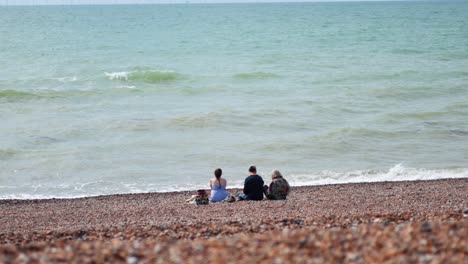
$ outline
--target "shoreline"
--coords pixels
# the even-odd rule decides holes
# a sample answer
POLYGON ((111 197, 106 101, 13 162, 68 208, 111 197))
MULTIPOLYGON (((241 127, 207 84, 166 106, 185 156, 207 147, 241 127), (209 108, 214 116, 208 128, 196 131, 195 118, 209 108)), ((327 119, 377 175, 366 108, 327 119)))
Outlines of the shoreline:
MULTIPOLYGON (((199 219, 195 214, 194 208, 205 213, 214 210, 212 217, 222 219, 226 218, 219 209, 230 211, 236 211, 236 217, 243 217, 247 220, 255 219, 255 215, 247 209, 261 210, 262 214, 272 213, 266 208, 284 208, 302 218, 329 215, 362 215, 367 211, 372 214, 379 213, 394 213, 411 212, 423 214, 468 208, 468 178, 448 179, 413 181, 383 182, 337 184, 293 187, 287 200, 281 201, 273 201, 269 200, 227 203, 211 203, 207 206, 197 206, 184 202, 196 191, 177 191, 179 192, 116 194, 80 198, 60 199, 0 200, 0 208, 3 218, 0 222, 0 230, 6 230, 12 216, 19 219, 29 216, 29 218, 12 227, 27 226, 42 227, 36 223, 42 222, 44 217, 48 216, 46 210, 53 211, 56 222, 55 228, 84 225, 77 217, 78 212, 83 216, 88 216, 93 220, 85 225, 107 226, 115 220, 110 216, 118 215, 119 212, 129 217, 133 222, 148 223, 149 216, 140 217, 131 213, 149 213, 153 218, 152 222, 174 222, 174 218, 178 217, 187 222, 191 222, 195 219, 199 219), (298 210, 299 207, 309 207, 308 210, 298 210), (38 219, 32 226, 31 219, 38 219), (21 215, 22 211, 28 215, 21 215), (98 221, 99 218, 107 221, 98 221)), ((270 217, 287 217, 279 212, 274 212, 270 217)), ((227 189, 232 195, 242 189, 227 189)))
POLYGON ((240 201, 197 206, 183 202, 194 192, 122 194, 70 199, 22 200, 0 200, 0 262, 10 263, 37 262, 90 262, 197 263, 201 261, 235 263, 271 263, 277 260, 284 262, 362 262, 366 263, 385 262, 462 262, 468 251, 468 214, 463 213, 468 207, 468 178, 437 180, 339 184, 293 187, 290 195, 286 201, 240 201))
MULTIPOLYGON (((103 194, 86 196, 68 197, 61 197, 39 198, 0 198, 0 204, 3 202, 16 201, 14 202, 25 201, 40 201, 38 202, 47 201, 72 200, 86 199, 99 198, 110 198, 120 196, 144 195, 153 194, 166 194, 170 195, 181 194, 185 194, 190 193, 190 195, 194 193, 197 189, 189 189, 187 190, 182 190, 168 191, 156 192, 152 191, 148 192, 133 192, 123 193, 103 194)), ((296 189, 306 188, 310 188, 322 186, 340 186, 374 184, 383 184, 400 183, 415 182, 413 183, 422 182, 431 182, 435 181, 456 180, 463 180, 468 179, 468 177, 464 178, 455 177, 457 178, 442 178, 434 179, 412 180, 380 181, 349 182, 345 183, 333 183, 310 185, 309 184, 303 185, 291 185, 291 188, 296 189)), ((242 187, 235 187, 233 188, 227 188, 227 190, 230 194, 238 192, 242 192, 242 187)), ((270 183, 270 179, 266 179, 265 184, 270 183)), ((202 188, 205 190, 209 191, 209 188, 202 188)))

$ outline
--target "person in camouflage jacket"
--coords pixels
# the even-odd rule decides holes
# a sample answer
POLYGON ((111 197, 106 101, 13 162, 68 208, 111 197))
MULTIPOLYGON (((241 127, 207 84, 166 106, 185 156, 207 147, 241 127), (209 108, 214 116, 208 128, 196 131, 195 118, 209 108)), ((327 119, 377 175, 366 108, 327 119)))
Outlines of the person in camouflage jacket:
POLYGON ((271 181, 269 188, 266 184, 264 187, 264 192, 267 199, 274 200, 285 200, 290 191, 290 186, 286 179, 284 179, 282 175, 278 170, 274 170, 272 173, 272 183, 271 181))

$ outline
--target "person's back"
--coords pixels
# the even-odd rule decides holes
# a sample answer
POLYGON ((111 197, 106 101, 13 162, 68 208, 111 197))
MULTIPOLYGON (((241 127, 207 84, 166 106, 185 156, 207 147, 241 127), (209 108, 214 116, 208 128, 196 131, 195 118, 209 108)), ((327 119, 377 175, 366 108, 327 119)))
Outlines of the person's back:
POLYGON ((228 195, 228 194, 226 190, 227 181, 225 179, 221 178, 222 172, 223 171, 219 168, 215 170, 214 175, 215 173, 215 178, 211 179, 210 182, 211 191, 210 196, 210 201, 213 202, 220 202, 224 200, 228 195))
POLYGON ((274 200, 285 200, 290 191, 290 186, 288 182, 283 177, 281 173, 277 170, 273 170, 272 175, 272 181, 269 187, 265 185, 264 188, 265 194, 267 198, 267 199, 274 200))
POLYGON ((252 165, 249 169, 249 171, 250 175, 245 179, 243 191, 246 197, 246 200, 263 200, 263 188, 264 182, 261 176, 257 175, 256 172, 256 167, 252 165))
POLYGON ((277 200, 285 200, 288 194, 289 194, 290 188, 289 183, 284 178, 280 176, 280 177, 273 179, 268 190, 269 192, 267 196, 268 199, 277 200))

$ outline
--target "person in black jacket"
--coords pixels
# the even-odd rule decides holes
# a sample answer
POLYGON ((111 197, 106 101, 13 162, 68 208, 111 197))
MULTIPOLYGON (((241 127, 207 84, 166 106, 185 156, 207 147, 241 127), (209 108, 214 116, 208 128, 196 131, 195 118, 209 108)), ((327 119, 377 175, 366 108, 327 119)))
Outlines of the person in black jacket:
POLYGON ((250 174, 245 180, 244 184, 243 193, 238 196, 240 200, 263 200, 263 194, 264 196, 263 188, 264 182, 261 176, 257 175, 257 171, 255 166, 250 166, 249 169, 249 174, 250 174))

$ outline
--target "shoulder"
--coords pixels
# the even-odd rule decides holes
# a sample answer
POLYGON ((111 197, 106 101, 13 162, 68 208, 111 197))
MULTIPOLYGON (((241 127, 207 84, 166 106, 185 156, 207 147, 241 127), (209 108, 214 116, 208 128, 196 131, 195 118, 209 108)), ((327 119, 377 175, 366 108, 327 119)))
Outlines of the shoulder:
POLYGON ((275 182, 287 183, 287 180, 282 177, 278 178, 272 180, 275 182))
POLYGON ((282 178, 280 180, 279 178, 278 185, 286 187, 289 187, 289 184, 286 179, 282 178))
POLYGON ((255 175, 250 175, 245 179, 245 183, 249 183, 249 184, 257 181, 257 177, 256 179, 255 175))
POLYGON ((253 175, 252 178, 254 181, 259 182, 264 182, 262 177, 259 175, 253 175))

